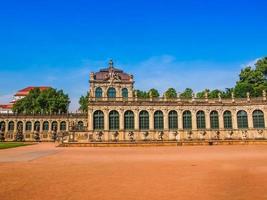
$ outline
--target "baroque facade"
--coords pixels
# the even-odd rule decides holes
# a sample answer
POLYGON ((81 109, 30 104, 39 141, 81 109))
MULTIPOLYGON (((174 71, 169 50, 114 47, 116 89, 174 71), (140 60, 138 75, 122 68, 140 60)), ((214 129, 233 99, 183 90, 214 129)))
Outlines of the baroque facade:
POLYGON ((51 140, 53 131, 58 133, 63 132, 75 132, 75 140, 81 142, 99 141, 162 140, 180 140, 241 139, 245 140, 250 139, 267 139, 267 132, 265 127, 267 123, 267 103, 265 90, 260 98, 250 98, 248 93, 247 98, 241 99, 235 98, 233 94, 231 99, 221 99, 219 95, 217 99, 207 99, 209 98, 199 99, 193 97, 189 99, 183 99, 179 97, 170 99, 164 97, 143 99, 137 97, 134 91, 134 79, 132 75, 126 73, 121 70, 114 67, 111 60, 109 66, 95 73, 90 73, 90 81, 88 110, 88 114, 42 115, 30 115, 0 114, 0 127, 5 136, 6 140, 13 140, 18 131, 18 127, 22 127, 25 140, 33 140, 36 130, 40 133, 40 140, 51 140))

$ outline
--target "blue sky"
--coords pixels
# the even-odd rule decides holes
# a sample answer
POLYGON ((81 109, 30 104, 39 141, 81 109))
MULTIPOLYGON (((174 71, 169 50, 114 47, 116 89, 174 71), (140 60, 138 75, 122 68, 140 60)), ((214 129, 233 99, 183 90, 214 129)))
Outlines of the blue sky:
POLYGON ((157 88, 162 92, 169 87, 173 87, 180 91, 187 87, 191 87, 196 91, 208 88, 217 88, 221 89, 233 86, 238 77, 239 70, 246 65, 252 63, 257 59, 267 55, 267 2, 262 0, 247 1, 243 0, 210 0, 204 1, 198 0, 178 0, 174 1, 166 0, 145 1, 137 0, 119 0, 115 1, 87 0, 63 1, 52 0, 40 1, 27 0, 21 1, 0 1, 0 103, 8 102, 13 94, 19 89, 31 85, 46 85, 62 89, 70 95, 72 101, 71 106, 72 111, 77 110, 79 97, 88 90, 88 76, 90 71, 95 71, 106 66, 109 59, 113 58, 116 66, 135 75, 137 89, 157 88))

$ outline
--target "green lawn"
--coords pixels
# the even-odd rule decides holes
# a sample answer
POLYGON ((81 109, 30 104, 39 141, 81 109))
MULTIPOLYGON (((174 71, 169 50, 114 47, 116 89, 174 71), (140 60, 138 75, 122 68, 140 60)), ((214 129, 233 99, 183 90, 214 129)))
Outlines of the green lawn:
POLYGON ((30 143, 16 142, 0 142, 0 149, 14 148, 17 147, 31 145, 30 143))

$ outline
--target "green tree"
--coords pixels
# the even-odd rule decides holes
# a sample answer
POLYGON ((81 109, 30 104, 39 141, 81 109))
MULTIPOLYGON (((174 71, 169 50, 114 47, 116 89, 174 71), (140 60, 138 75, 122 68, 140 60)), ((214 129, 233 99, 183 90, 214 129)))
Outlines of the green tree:
POLYGON ((12 110, 17 113, 35 114, 48 113, 52 114, 53 113, 66 113, 68 110, 69 102, 70 104, 69 98, 67 94, 64 94, 63 90, 58 90, 51 88, 42 91, 41 92, 39 88, 36 88, 31 90, 27 96, 22 99, 18 100, 14 105, 12 110))
POLYGON ((157 90, 153 88, 148 91, 149 97, 152 96, 150 97, 156 98, 160 96, 160 95, 158 91, 159 90, 157 90))
POLYGON ((192 98, 193 92, 194 91, 190 88, 186 88, 180 95, 181 98, 192 98))
POLYGON ((83 112, 83 113, 87 113, 88 111, 88 106, 89 96, 89 92, 86 92, 88 93, 84 96, 81 96, 79 100, 79 104, 80 104, 79 110, 83 112))
POLYGON ((137 90, 135 90, 134 94, 137 93, 137 97, 140 98, 149 98, 149 94, 145 91, 137 90))
POLYGON ((168 99, 175 98, 177 97, 177 93, 175 89, 173 88, 169 88, 165 93, 165 97, 168 99))
POLYGON ((261 71, 264 75, 266 79, 267 75, 267 57, 265 57, 257 61, 255 65, 256 69, 257 70, 261 71))

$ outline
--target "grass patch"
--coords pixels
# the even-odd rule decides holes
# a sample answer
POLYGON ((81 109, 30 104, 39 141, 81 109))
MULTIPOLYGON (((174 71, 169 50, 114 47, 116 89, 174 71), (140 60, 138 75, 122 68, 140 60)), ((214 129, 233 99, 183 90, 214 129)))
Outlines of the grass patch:
POLYGON ((16 142, 0 142, 0 149, 14 148, 17 147, 31 145, 30 143, 16 142))

